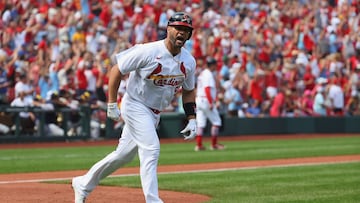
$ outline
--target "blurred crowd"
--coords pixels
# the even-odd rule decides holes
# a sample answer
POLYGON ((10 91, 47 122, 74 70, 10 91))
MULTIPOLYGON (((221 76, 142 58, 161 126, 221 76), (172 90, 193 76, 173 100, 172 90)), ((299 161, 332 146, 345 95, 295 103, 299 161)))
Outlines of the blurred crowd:
MULTIPOLYGON (((218 107, 223 114, 236 117, 323 116, 336 116, 359 115, 360 65, 360 2, 355 0, 192 0, 169 1, 159 0, 1 0, 0 4, 1 15, 0 24, 0 101, 1 105, 24 106, 45 106, 57 99, 56 105, 77 109, 83 103, 92 106, 95 121, 104 120, 103 110, 106 103, 109 70, 113 63, 112 58, 114 54, 126 49, 137 43, 143 43, 165 38, 168 18, 176 11, 184 11, 192 14, 194 30, 191 39, 187 41, 186 46, 196 58, 199 71, 206 66, 206 57, 212 57, 217 60, 218 68, 214 74, 218 82, 218 107), (98 117, 99 110, 102 116, 98 117)), ((165 111, 182 111, 181 99, 177 97, 165 111)), ((125 80, 119 90, 119 103, 126 87, 125 80)), ((31 118, 25 111, 24 117, 31 118)))

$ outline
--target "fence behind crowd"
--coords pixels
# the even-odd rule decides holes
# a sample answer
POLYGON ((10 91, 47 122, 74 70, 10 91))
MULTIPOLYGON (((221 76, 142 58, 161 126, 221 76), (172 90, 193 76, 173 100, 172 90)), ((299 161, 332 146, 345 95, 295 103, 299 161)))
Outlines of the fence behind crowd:
MULTIPOLYGON (((53 111, 48 111, 43 109, 28 107, 22 108, 18 107, 0 106, 0 143, 17 142, 60 141, 102 139, 117 138, 121 135, 122 123, 116 123, 110 119, 98 120, 91 116, 91 109, 87 106, 82 106, 78 109, 60 108, 53 111), (51 120, 51 114, 56 116, 56 122, 51 120), (27 113, 32 113, 35 117, 26 117, 27 113)), ((326 133, 330 134, 335 133, 360 133, 360 116, 328 117, 296 117, 288 118, 284 117, 274 118, 267 117, 257 118, 245 118, 227 117, 222 114, 223 124, 220 134, 223 136, 244 135, 259 135, 288 134, 319 134, 326 133)), ((159 138, 180 138, 180 131, 185 126, 186 122, 185 116, 180 113, 164 113, 161 117, 160 125, 158 127, 159 138)), ((210 127, 205 128, 205 135, 210 133, 210 127)))
MULTIPOLYGON (((322 134, 329 133, 327 134, 342 133, 360 133, 360 116, 318 117, 290 117, 292 118, 284 117, 273 118, 267 117, 247 118, 227 117, 222 115, 223 123, 220 134, 223 136, 246 135, 263 135, 286 134, 322 134)), ((185 120, 184 115, 175 113, 168 113, 161 116, 162 117, 159 128, 159 134, 161 138, 175 137, 179 137, 179 132, 184 126, 185 120)), ((210 128, 208 124, 207 126, 205 134, 210 134, 210 128)))

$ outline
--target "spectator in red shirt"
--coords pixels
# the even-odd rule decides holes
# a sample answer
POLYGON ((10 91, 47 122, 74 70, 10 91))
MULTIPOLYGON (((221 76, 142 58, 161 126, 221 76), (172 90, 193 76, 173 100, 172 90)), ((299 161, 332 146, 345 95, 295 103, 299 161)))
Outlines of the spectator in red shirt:
POLYGON ((298 78, 299 76, 298 69, 297 65, 290 63, 285 63, 283 69, 283 80, 287 82, 289 88, 291 89, 295 89, 297 88, 296 84, 297 85, 298 78))
POLYGON ((45 61, 46 63, 48 58, 49 60, 49 55, 47 53, 48 48, 47 41, 47 35, 44 34, 41 39, 41 40, 38 45, 38 53, 37 58, 40 66, 41 66, 45 65, 45 61))
POLYGON ((273 99, 272 102, 270 109, 270 117, 278 117, 282 116, 283 111, 285 106, 285 92, 284 92, 286 88, 285 86, 282 86, 279 91, 273 99))
POLYGON ((258 105, 261 105, 263 101, 263 95, 262 97, 263 89, 264 71, 260 70, 257 70, 253 78, 254 79, 251 79, 249 87, 247 94, 248 94, 250 100, 253 101, 255 100, 258 105))
POLYGON ((259 47, 260 49, 258 55, 258 59, 261 63, 262 64, 266 65, 270 63, 270 58, 271 48, 268 43, 265 43, 259 47))
POLYGON ((193 47, 193 54, 195 58, 203 58, 204 56, 203 52, 201 48, 201 43, 200 38, 201 36, 196 35, 193 39, 194 44, 193 47))
POLYGON ((313 114, 313 96, 311 91, 309 90, 305 90, 303 97, 301 99, 300 104, 300 108, 302 112, 302 116, 312 116, 313 114))
POLYGON ((303 38, 304 42, 305 49, 307 52, 308 53, 312 53, 312 52, 315 48, 315 43, 312 35, 310 34, 308 29, 306 29, 308 28, 304 29, 304 40, 303 38))
POLYGON ((87 64, 89 59, 88 58, 90 55, 90 53, 86 52, 83 57, 84 58, 80 59, 77 65, 76 76, 77 85, 76 94, 78 96, 82 95, 87 89, 88 83, 85 73, 86 65, 87 64))
POLYGON ((305 87, 305 90, 309 90, 312 91, 314 89, 316 80, 315 76, 312 73, 311 68, 310 66, 306 66, 304 76, 303 74, 303 79, 305 87))
POLYGON ((271 87, 278 89, 278 83, 279 79, 277 75, 277 71, 278 67, 277 63, 273 62, 271 63, 270 63, 268 67, 265 68, 265 77, 264 75, 265 84, 266 88, 271 87))

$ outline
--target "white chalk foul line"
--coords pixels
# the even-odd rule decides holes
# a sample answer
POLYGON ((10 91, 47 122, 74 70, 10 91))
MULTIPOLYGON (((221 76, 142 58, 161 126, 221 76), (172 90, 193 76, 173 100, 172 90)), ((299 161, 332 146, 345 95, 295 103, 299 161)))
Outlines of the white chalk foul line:
MULTIPOLYGON (((323 165, 334 164, 351 163, 360 162, 360 160, 354 160, 350 161, 349 160, 345 161, 324 162, 314 163, 301 163, 287 164, 283 164, 264 166, 258 166, 240 167, 226 168, 199 170, 192 170, 165 172, 159 172, 158 175, 165 174, 165 175, 172 174, 194 173, 215 172, 231 171, 242 170, 249 170, 253 169, 272 168, 290 167, 303 166, 310 166, 323 165)), ((37 183, 41 182, 58 181, 63 181, 70 180, 74 177, 66 177, 64 178, 52 178, 36 179, 22 180, 4 181, 0 181, 0 184, 6 184, 25 183, 37 183)), ((126 174, 112 175, 108 176, 109 178, 114 177, 122 177, 139 176, 138 172, 131 174, 126 174)))

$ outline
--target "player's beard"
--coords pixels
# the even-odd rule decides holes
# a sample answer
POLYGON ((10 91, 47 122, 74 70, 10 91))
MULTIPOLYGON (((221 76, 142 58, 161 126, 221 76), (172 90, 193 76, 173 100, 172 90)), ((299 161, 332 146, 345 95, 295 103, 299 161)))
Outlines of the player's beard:
POLYGON ((172 43, 174 47, 175 48, 179 49, 179 48, 183 47, 186 41, 187 40, 183 37, 171 37, 170 40, 172 43))

